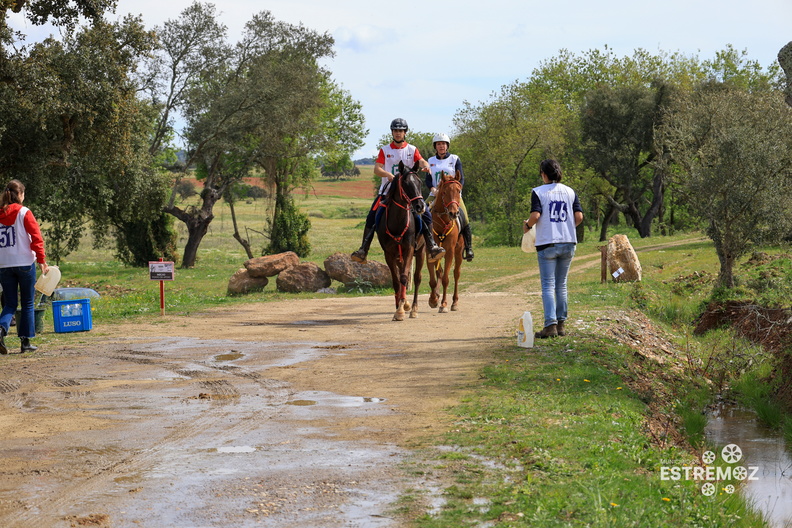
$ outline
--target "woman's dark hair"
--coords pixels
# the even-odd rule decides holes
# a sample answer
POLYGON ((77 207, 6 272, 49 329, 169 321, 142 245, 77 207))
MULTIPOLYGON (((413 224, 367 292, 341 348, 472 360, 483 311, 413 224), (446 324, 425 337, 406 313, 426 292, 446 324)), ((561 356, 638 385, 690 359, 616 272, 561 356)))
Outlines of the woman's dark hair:
POLYGON ((540 163, 540 171, 546 175, 550 181, 555 182, 560 182, 562 179, 562 172, 559 164, 556 160, 552 159, 546 159, 540 163))
POLYGON ((22 200, 20 195, 25 192, 25 185, 18 180, 15 179, 8 182, 3 193, 0 197, 0 208, 4 208, 10 204, 14 203, 21 204, 22 200))

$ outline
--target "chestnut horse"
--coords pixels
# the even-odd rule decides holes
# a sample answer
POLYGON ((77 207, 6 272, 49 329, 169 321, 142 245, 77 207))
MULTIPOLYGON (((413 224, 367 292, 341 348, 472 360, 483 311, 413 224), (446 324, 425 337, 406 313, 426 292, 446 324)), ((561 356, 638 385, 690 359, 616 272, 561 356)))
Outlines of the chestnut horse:
POLYGON ((417 302, 424 256, 424 240, 421 236, 418 217, 423 213, 426 205, 421 194, 421 181, 416 172, 418 164, 409 170, 400 161, 399 172, 391 182, 387 195, 384 216, 379 222, 377 228, 378 239, 385 255, 386 262, 391 272, 397 311, 393 317, 393 321, 402 321, 406 311, 410 310, 410 318, 417 318, 417 302), (416 263, 413 282, 414 293, 412 305, 405 299, 414 257, 416 263))
POLYGON ((459 214, 462 185, 460 181, 460 172, 455 175, 443 174, 437 189, 435 199, 432 206, 433 232, 439 244, 446 250, 444 258, 436 263, 429 263, 428 267, 430 279, 430 291, 429 305, 432 309, 438 306, 438 285, 437 276, 442 274, 443 293, 439 313, 445 313, 449 311, 447 303, 447 291, 450 280, 449 271, 452 265, 454 269, 454 290, 450 311, 458 311, 458 286, 461 270, 464 241, 460 233, 458 218, 459 214))

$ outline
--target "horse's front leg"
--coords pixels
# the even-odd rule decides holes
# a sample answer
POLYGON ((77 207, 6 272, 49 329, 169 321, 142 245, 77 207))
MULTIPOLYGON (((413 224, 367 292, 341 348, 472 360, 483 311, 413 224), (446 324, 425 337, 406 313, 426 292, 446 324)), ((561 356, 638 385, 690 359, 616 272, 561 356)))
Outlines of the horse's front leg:
POLYGON ((439 313, 446 313, 450 310, 448 308, 447 297, 447 292, 449 281, 449 272, 450 268, 453 263, 453 252, 447 251, 445 258, 442 279, 443 292, 442 299, 440 305, 439 313))
POLYGON ((392 320, 397 321, 403 321, 405 315, 406 293, 408 278, 407 274, 402 268, 399 278, 398 285, 394 283, 394 288, 398 291, 397 298, 397 309, 392 320))
POLYGON ((459 253, 456 257, 454 265, 454 289, 452 302, 451 311, 458 311, 458 303, 459 299, 458 292, 458 283, 461 275, 462 259, 461 249, 459 253))
POLYGON ((437 290, 438 282, 436 269, 437 263, 428 262, 427 265, 429 276, 430 296, 428 302, 429 308, 436 308, 438 305, 438 298, 439 298, 437 290))
POLYGON ((418 313, 418 298, 419 290, 422 279, 423 256, 423 252, 415 252, 415 270, 413 278, 413 286, 414 290, 413 301, 410 313, 410 318, 416 318, 418 313))

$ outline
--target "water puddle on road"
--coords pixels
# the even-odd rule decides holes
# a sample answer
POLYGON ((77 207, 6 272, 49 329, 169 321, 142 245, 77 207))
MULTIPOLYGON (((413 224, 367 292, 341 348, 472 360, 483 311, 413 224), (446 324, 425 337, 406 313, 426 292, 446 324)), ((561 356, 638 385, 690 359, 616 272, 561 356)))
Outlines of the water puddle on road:
POLYGON ((237 360, 245 356, 245 355, 239 352, 233 351, 232 352, 218 355, 214 355, 214 360, 219 362, 228 361, 232 361, 237 360))
POLYGON ((326 406, 346 408, 352 408, 361 407, 368 404, 385 402, 385 398, 371 397, 347 396, 328 392, 316 391, 302 392, 304 393, 295 394, 291 400, 286 402, 287 405, 300 407, 317 406, 321 407, 326 406))
POLYGON ((316 401, 312 400, 294 400, 286 402, 287 405, 300 406, 305 406, 316 405, 317 403, 316 401))
MULTIPOLYGON (((730 444, 737 444, 743 455, 743 460, 739 463, 744 467, 758 468, 754 476, 745 481, 742 491, 765 516, 772 528, 783 528, 792 525, 792 456, 782 436, 759 423, 755 413, 737 406, 728 404, 721 404, 710 414, 706 430, 707 440, 720 448, 730 444)), ((749 476, 753 473, 750 469, 749 476)))
POLYGON ((250 446, 226 446, 208 450, 210 452, 225 453, 252 453, 257 452, 258 448, 250 446))

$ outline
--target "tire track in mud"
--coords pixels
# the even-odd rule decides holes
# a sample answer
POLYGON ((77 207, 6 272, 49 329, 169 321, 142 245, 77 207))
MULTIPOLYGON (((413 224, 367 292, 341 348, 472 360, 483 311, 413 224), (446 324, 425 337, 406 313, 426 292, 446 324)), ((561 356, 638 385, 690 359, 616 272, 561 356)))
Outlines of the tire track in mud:
MULTIPOLYGON (((84 472, 67 487, 45 497, 38 497, 34 505, 27 505, 4 517, 3 523, 8 525, 37 527, 42 525, 41 512, 47 512, 60 519, 73 505, 84 503, 86 497, 97 496, 114 487, 116 478, 120 475, 138 474, 153 470, 168 459, 171 453, 184 451, 186 445, 194 444, 197 440, 209 437, 219 444, 225 439, 239 438, 260 427, 262 423, 277 417, 285 412, 283 408, 291 395, 287 383, 267 378, 255 371, 244 367, 213 364, 209 361, 175 360, 158 351, 141 351, 125 348, 105 357, 109 360, 154 367, 184 377, 183 383, 193 380, 197 386, 210 393, 210 400, 218 400, 217 404, 210 402, 200 403, 201 407, 194 411, 201 414, 169 423, 169 431, 164 437, 148 436, 148 443, 135 450, 115 450, 105 448, 73 448, 68 452, 75 457, 86 457, 80 467, 84 472), (223 400, 238 400, 250 394, 268 403, 260 408, 229 414, 229 408, 223 404, 223 400), (245 382, 249 387, 239 387, 235 381, 245 382), (219 374, 221 379, 210 379, 219 374), (233 416, 233 422, 229 423, 229 416, 233 416)), ((34 383, 43 382, 61 388, 81 386, 78 380, 41 376, 33 376, 34 383)), ((13 392, 19 389, 20 384, 12 382, 1 382, 0 394, 13 392)), ((56 469, 45 471, 52 474, 57 473, 56 469)))

